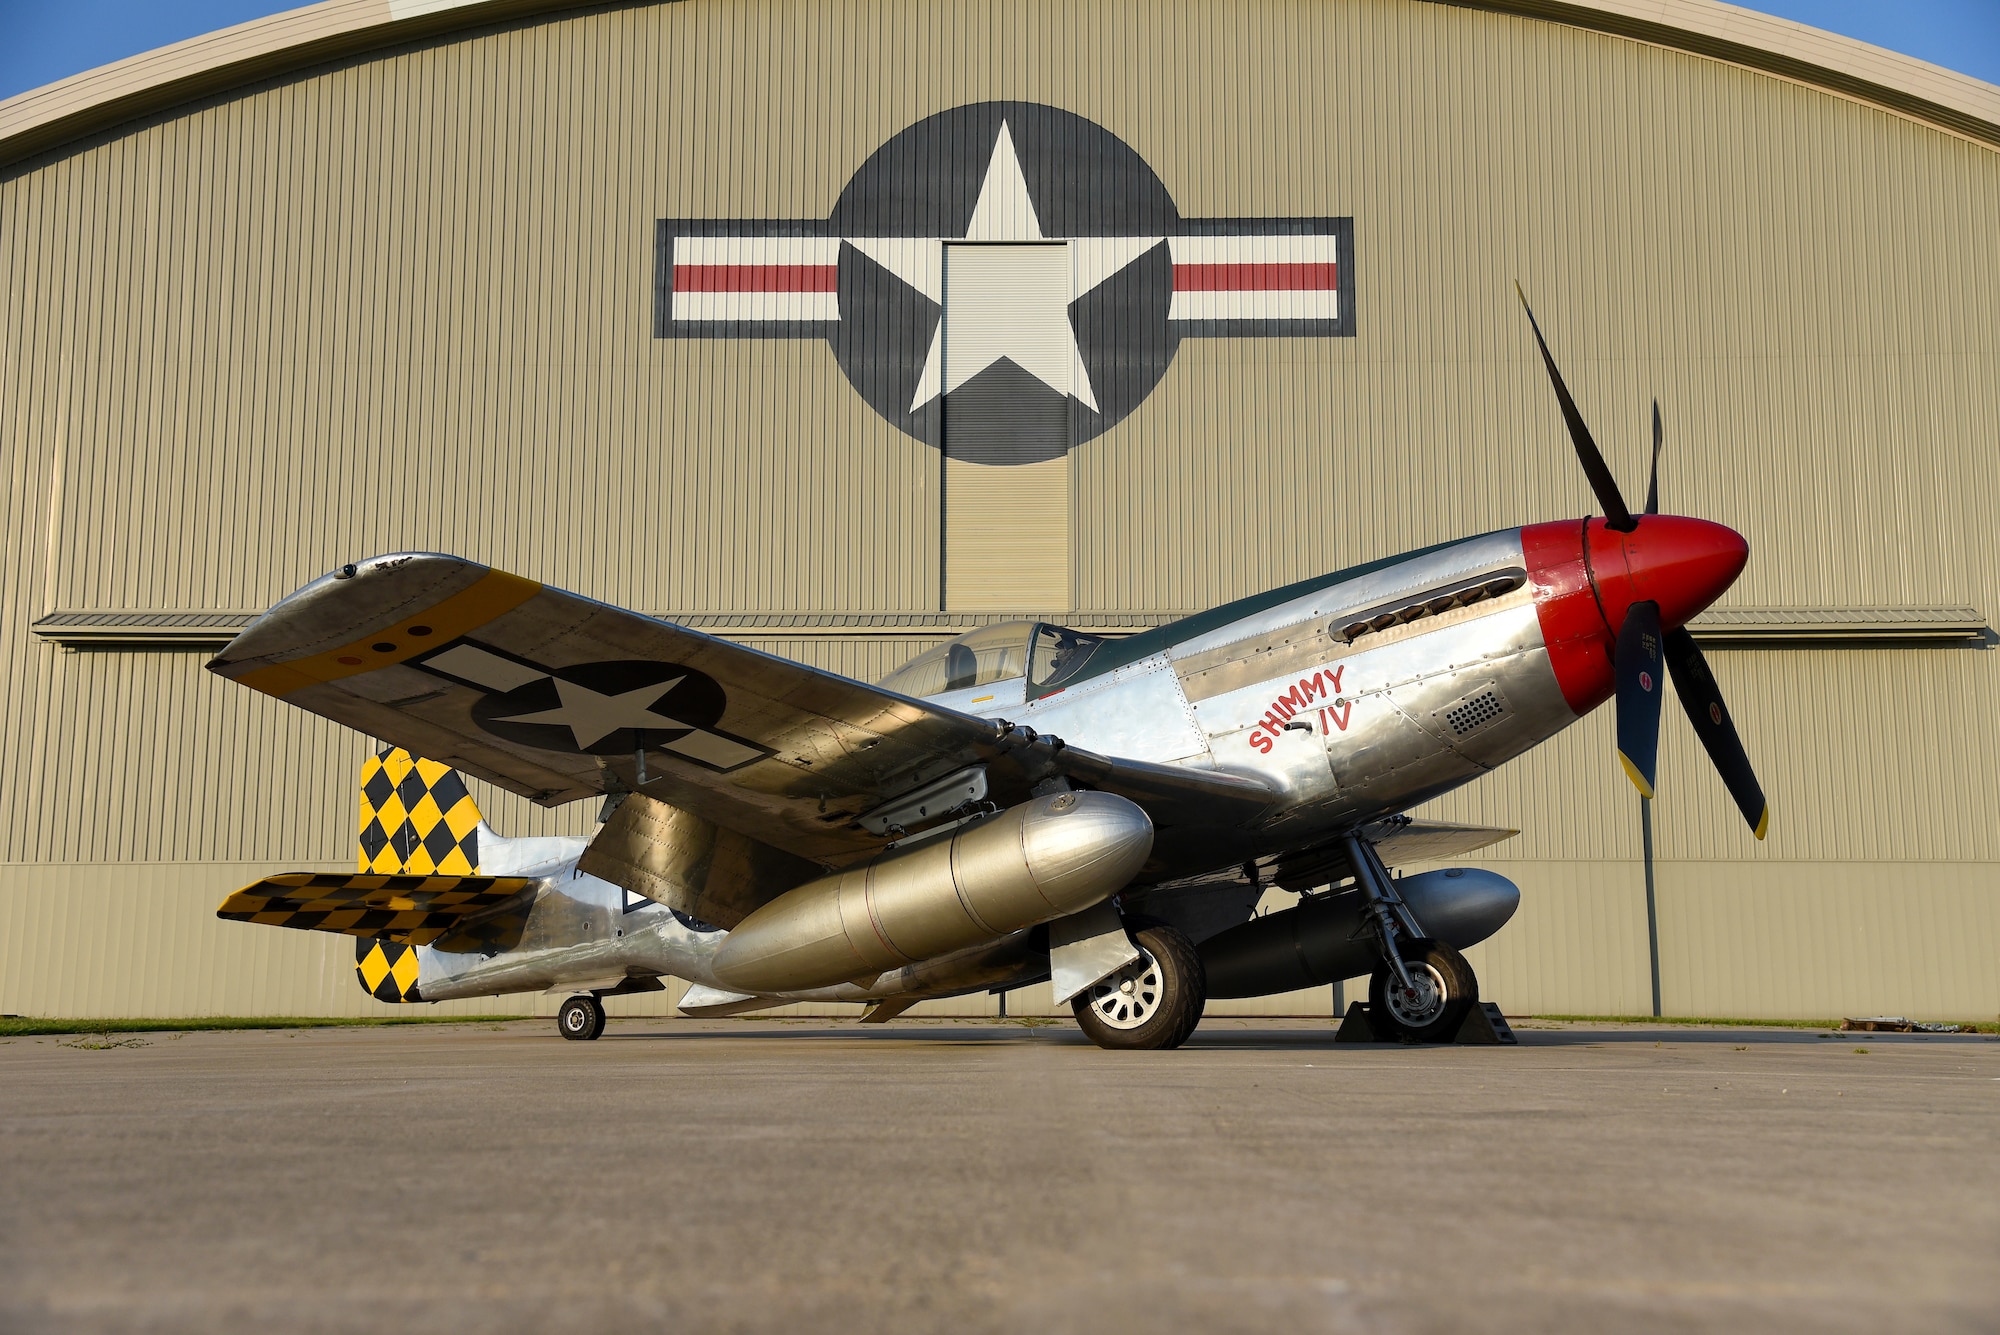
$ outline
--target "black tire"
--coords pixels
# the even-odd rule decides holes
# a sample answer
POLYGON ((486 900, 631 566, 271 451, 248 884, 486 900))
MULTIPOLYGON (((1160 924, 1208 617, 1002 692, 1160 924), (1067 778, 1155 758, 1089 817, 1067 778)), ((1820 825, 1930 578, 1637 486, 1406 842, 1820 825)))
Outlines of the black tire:
POLYGON ((593 1041, 602 1033, 605 1023, 605 1015, 601 1004, 595 996, 584 995, 569 998, 560 1009, 557 1018, 559 1032, 566 1040, 593 1041))
POLYGON ((1072 1001, 1073 1012, 1083 1033, 1100 1047, 1119 1050, 1160 1050, 1177 1048, 1196 1030, 1206 1002, 1206 974, 1194 945, 1180 930, 1152 919, 1128 918, 1125 923, 1132 941, 1142 952, 1140 960, 1079 994, 1072 1001))
POLYGON ((1478 983, 1473 969, 1456 949, 1438 940, 1420 939, 1401 942, 1400 955, 1420 988, 1416 998, 1405 994, 1395 972, 1384 963, 1370 977, 1370 1026, 1385 1037, 1399 1036, 1412 1042, 1447 1043, 1455 1039, 1471 1007, 1478 1003, 1478 983))

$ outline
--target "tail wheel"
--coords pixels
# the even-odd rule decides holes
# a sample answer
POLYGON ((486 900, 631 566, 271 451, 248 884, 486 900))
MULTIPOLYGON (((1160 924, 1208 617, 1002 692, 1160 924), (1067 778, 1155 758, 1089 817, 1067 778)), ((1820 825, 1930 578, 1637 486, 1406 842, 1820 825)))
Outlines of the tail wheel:
POLYGON ((567 1000, 558 1012, 558 1028, 563 1038, 570 1040, 595 1040, 604 1030, 606 1019, 601 1002, 593 995, 580 995, 567 1000))
POLYGON ((1370 1022, 1379 1031, 1386 1030, 1418 1042, 1450 1042, 1455 1038, 1470 1008, 1478 1002, 1477 976, 1458 950, 1438 940, 1420 939, 1401 942, 1401 958, 1412 978, 1408 988, 1386 964, 1377 968, 1370 979, 1370 1022))
POLYGON ((1179 1047, 1193 1032, 1202 1016, 1206 998, 1205 973, 1193 943, 1175 927, 1154 920, 1134 918, 1125 920, 1132 940, 1141 958, 1077 995, 1071 1005, 1082 1032, 1100 1047, 1111 1049, 1169 1049, 1179 1047))

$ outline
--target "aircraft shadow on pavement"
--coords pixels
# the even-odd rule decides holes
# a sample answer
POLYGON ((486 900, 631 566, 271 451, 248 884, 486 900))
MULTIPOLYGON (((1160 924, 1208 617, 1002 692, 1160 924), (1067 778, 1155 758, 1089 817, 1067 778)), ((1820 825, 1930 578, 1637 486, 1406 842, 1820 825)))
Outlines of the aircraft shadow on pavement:
MULTIPOLYGON (((1007 1024, 968 1026, 817 1024, 766 1024, 733 1029, 681 1029, 628 1020, 607 1029, 604 1038, 616 1041, 694 1042, 753 1039, 920 1044, 944 1047, 985 1047, 1000 1044, 1050 1044, 1089 1047, 1091 1042, 1073 1025, 1020 1026, 1007 1024)), ((1740 1046, 1811 1045, 1845 1041, 1870 1043, 1971 1043, 2000 1041, 1991 1035, 1915 1035, 1756 1028, 1604 1028, 1548 1029, 1514 1028, 1521 1047, 1571 1048, 1606 1045, 1639 1046, 1694 1044, 1740 1046)), ((1197 1031, 1186 1043, 1188 1049, 1251 1051, 1339 1049, 1359 1056, 1458 1046, 1392 1043, 1336 1044, 1332 1027, 1197 1031)))
POLYGON ((1820 1029, 1738 1028, 1669 1028, 1541 1030, 1516 1026, 1514 1031, 1523 1046, 1581 1046, 1603 1044, 1637 1045, 1670 1044, 1716 1044, 1734 1046, 1811 1045, 1833 1042, 1855 1042, 1860 1044, 1993 1041, 1993 1037, 1976 1034, 1909 1034, 1846 1032, 1820 1029))

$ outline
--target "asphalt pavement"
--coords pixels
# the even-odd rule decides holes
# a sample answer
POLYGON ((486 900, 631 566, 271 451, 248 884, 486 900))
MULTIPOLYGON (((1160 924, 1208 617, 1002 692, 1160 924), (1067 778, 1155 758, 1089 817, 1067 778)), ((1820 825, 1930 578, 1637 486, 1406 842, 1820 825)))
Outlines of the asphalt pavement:
POLYGON ((904 1020, 885 1025, 755 1019, 613 1021, 597 1043, 562 1042, 549 1022, 0 1041, 0 1330, 37 1331, 320 1331, 1035 1332, 1794 1330, 2000 1331, 2000 1039, 1521 1023, 1519 1047, 1333 1046, 1328 1022, 1212 1020, 1178 1053, 1111 1053, 1087 1045, 1069 1024, 904 1020))

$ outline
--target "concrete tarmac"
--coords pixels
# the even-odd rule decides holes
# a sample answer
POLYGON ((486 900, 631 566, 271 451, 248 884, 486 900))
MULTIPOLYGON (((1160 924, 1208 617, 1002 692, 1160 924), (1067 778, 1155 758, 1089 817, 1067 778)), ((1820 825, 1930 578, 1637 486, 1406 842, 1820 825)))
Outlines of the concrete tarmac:
POLYGON ((1071 1026, 906 1020, 871 1029, 825 1020, 615 1020, 597 1043, 561 1042, 549 1023, 135 1036, 131 1047, 46 1038, 0 1039, 0 1329, 38 1331, 842 1331, 1067 1333, 1197 1331, 2000 1331, 2000 1040, 1623 1026, 1523 1026, 1519 1048, 1333 1047, 1328 1022, 1209 1020, 1181 1052, 1121 1054, 1091 1048, 1071 1026))

